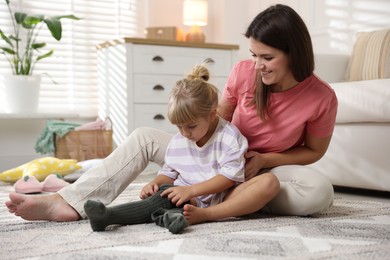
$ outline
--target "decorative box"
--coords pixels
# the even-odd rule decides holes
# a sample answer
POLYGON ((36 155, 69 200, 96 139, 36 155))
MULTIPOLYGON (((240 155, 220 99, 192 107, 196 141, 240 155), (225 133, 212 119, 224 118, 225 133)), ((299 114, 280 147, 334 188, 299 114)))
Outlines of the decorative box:
POLYGON ((184 35, 182 30, 176 27, 147 27, 146 30, 146 38, 151 39, 169 40, 172 41, 183 41, 184 39, 184 35))

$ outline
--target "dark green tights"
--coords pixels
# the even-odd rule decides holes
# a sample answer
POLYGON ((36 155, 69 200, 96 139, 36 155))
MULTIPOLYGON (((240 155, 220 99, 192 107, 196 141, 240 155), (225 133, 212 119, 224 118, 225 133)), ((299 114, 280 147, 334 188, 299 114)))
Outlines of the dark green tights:
POLYGON ((161 197, 160 194, 166 189, 173 186, 171 185, 162 185, 157 193, 143 200, 107 207, 99 201, 88 200, 84 205, 84 209, 89 219, 93 231, 104 231, 107 226, 116 224, 121 225, 126 225, 146 223, 155 222, 157 225, 168 228, 174 234, 180 233, 188 224, 182 213, 182 208, 178 208, 166 197, 161 197))

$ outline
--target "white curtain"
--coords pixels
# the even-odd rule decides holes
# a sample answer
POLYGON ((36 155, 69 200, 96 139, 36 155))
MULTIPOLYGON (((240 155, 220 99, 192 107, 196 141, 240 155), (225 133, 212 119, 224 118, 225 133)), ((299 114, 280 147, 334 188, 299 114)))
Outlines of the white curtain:
MULTIPOLYGON (((137 35, 139 17, 140 13, 137 4, 138 0, 15 0, 11 0, 11 6, 14 11, 18 10, 30 14, 43 14, 48 16, 72 14, 83 19, 77 21, 66 19, 62 19, 63 30, 61 42, 57 42, 51 35, 44 25, 39 35, 39 42, 47 42, 46 51, 54 48, 54 55, 40 61, 35 66, 34 74, 42 74, 42 82, 39 109, 45 112, 68 113, 72 112, 87 116, 97 116, 98 106, 97 79, 97 52, 96 45, 105 41, 115 39, 126 36, 133 37, 137 35), (55 82, 51 81, 50 76, 55 82), (46 72, 50 77, 46 76, 46 72)), ((0 29, 8 35, 13 33, 12 24, 5 1, 1 0, 0 5, 0 29)), ((10 66, 4 55, 0 55, 0 75, 12 73, 10 66)), ((0 99, 0 113, 5 111, 4 100, 0 99)), ((0 46, 6 46, 5 42, 0 38, 0 46)))

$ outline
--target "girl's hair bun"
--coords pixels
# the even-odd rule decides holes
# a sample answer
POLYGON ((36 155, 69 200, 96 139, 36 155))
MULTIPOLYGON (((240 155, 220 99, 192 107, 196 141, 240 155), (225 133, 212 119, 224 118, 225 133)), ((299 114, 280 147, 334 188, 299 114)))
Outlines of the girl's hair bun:
POLYGON ((201 65, 196 65, 193 69, 191 73, 187 75, 187 79, 192 80, 196 79, 200 79, 206 81, 208 81, 210 77, 209 71, 208 70, 205 66, 201 65))

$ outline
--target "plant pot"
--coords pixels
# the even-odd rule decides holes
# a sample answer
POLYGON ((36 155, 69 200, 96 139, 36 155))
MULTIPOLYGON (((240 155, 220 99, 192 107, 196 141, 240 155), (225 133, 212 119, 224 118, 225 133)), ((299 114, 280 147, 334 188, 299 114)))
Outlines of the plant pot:
POLYGON ((7 107, 7 112, 14 113, 36 113, 38 109, 40 89, 41 77, 39 76, 12 75, 11 75, 4 76, 5 94, 7 107))

